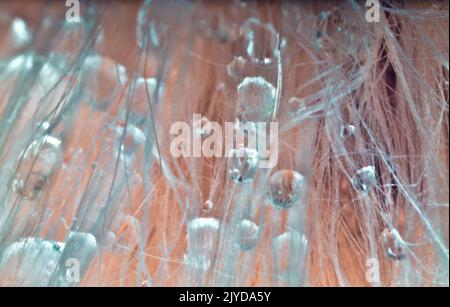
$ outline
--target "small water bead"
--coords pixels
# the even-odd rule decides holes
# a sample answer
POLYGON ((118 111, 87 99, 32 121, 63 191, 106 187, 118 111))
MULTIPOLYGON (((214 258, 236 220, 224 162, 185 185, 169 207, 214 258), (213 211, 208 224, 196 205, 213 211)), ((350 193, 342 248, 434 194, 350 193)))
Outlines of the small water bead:
POLYGON ((280 209, 288 209, 299 201, 304 191, 305 185, 305 178, 299 173, 295 171, 291 170, 282 170, 278 171, 271 176, 268 182, 268 197, 271 203, 275 208, 280 209))
POLYGON ((276 261, 276 267, 279 272, 283 273, 291 271, 295 267, 299 267, 293 262, 300 261, 305 262, 306 260, 308 249, 308 241, 305 235, 303 235, 296 231, 291 230, 284 233, 276 237, 273 244, 274 250, 274 254, 276 261))
POLYGON ((6 286, 47 286, 50 279, 57 266, 59 260, 65 247, 64 243, 36 238, 25 238, 7 246, 0 254, 0 275, 3 281, 7 283, 6 286))
POLYGON ((237 86, 238 104, 237 108, 238 117, 244 122, 248 121, 259 122, 267 122, 271 117, 274 110, 276 99, 276 88, 262 77, 247 77, 237 86))
POLYGON ((151 111, 150 106, 155 106, 157 102, 162 96, 164 92, 164 85, 160 83, 154 78, 148 78, 138 77, 133 84, 129 85, 128 91, 123 98, 127 100, 130 94, 129 91, 133 90, 132 97, 132 103, 124 102, 124 115, 130 107, 130 118, 133 123, 138 126, 142 126, 146 120, 151 118, 151 111))
POLYGON ((210 212, 212 210, 213 206, 213 202, 211 200, 207 200, 203 205, 202 207, 202 211, 206 213, 210 212))
POLYGON ((246 251, 251 250, 257 246, 258 242, 259 231, 259 227, 253 222, 247 219, 244 219, 238 224, 236 234, 236 242, 240 249, 246 251))
POLYGON ((227 168, 228 170, 228 177, 232 180, 236 182, 248 182, 253 180, 256 174, 257 167, 258 163, 258 152, 253 149, 245 147, 241 147, 237 149, 232 149, 228 154, 227 168))
POLYGON ((397 229, 391 229, 385 228, 382 234, 382 239, 383 245, 386 251, 386 255, 390 258, 397 261, 406 259, 408 248, 406 242, 402 238, 397 229))
POLYGON ((250 18, 244 23, 243 28, 243 32, 245 43, 247 56, 257 63, 267 64, 271 63, 276 59, 276 55, 278 47, 278 40, 277 33, 274 28, 272 24, 267 24, 261 23, 258 19, 250 18))
POLYGON ((209 269, 215 248, 216 243, 218 239, 219 229, 219 221, 214 218, 196 218, 189 222, 187 226, 187 253, 185 257, 186 264, 194 268, 203 272, 209 269))
POLYGON ((356 132, 356 128, 352 125, 346 124, 348 125, 343 125, 340 130, 340 137, 343 139, 348 139, 354 137, 356 132))
POLYGON ((367 193, 377 184, 376 172, 374 166, 367 166, 358 170, 354 176, 351 181, 353 186, 358 192, 362 192, 367 193))
POLYGON ((226 67, 227 72, 228 76, 236 80, 240 80, 244 77, 245 71, 246 61, 243 57, 237 56, 239 57, 234 57, 233 59, 226 67))
POLYGON ((47 135, 40 140, 33 141, 21 155, 22 159, 19 164, 13 184, 13 190, 24 197, 31 200, 39 196, 55 167, 61 159, 62 154, 61 147, 61 141, 51 136, 47 135))
POLYGON ((206 137, 210 135, 209 123, 210 123, 209 119, 206 117, 202 116, 200 119, 194 122, 195 132, 198 135, 202 137, 206 137))

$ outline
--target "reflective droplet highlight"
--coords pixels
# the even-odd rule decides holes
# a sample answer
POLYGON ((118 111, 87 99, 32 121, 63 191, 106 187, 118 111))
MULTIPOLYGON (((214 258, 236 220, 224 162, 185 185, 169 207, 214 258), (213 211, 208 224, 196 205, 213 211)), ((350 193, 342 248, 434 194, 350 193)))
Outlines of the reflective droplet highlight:
POLYGON ((40 140, 33 141, 22 154, 22 159, 19 164, 13 183, 13 190, 25 198, 32 200, 39 196, 47 183, 49 178, 57 164, 59 163, 62 156, 61 145, 61 141, 58 139, 48 135, 46 135, 40 140))
POLYGON ((196 218, 189 222, 187 226, 187 253, 185 256, 185 261, 187 265, 201 272, 207 271, 210 267, 218 236, 219 230, 219 221, 214 218, 196 218))
POLYGON ((228 177, 232 180, 236 182, 246 182, 251 181, 255 178, 258 162, 258 152, 254 149, 243 147, 239 147, 241 148, 231 150, 228 155, 227 167, 228 171, 228 177))
POLYGON ((402 238, 397 229, 391 229, 385 228, 382 234, 382 240, 387 256, 392 259, 397 261, 406 259, 407 254, 407 250, 408 250, 406 242, 402 238))
POLYGON ((257 122, 265 122, 269 120, 274 110, 276 99, 276 88, 262 77, 246 77, 237 87, 238 102, 237 113, 239 119, 244 122, 250 121, 257 122))
POLYGON ((301 197, 304 192, 305 180, 304 176, 297 172, 292 170, 282 170, 278 171, 271 176, 268 182, 268 197, 271 203, 275 208, 280 209, 288 209, 299 201, 301 197))
POLYGON ((243 219, 237 226, 236 235, 236 242, 239 248, 244 251, 248 251, 253 249, 258 245, 259 227, 255 223, 247 219, 243 219))
POLYGON ((352 179, 352 184, 355 189, 359 192, 363 192, 368 193, 376 184, 377 183, 375 167, 373 166, 367 166, 358 170, 352 179))

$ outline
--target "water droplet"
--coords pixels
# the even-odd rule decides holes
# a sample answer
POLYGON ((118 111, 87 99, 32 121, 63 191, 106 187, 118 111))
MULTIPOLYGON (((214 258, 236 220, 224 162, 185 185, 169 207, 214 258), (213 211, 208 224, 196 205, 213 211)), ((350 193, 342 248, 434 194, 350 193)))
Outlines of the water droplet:
POLYGON ((386 255, 390 258, 397 261, 406 259, 407 253, 407 244, 402 238, 399 233, 395 228, 391 230, 387 228, 382 232, 382 237, 383 245, 386 251, 386 255))
POLYGON ((239 224, 237 228, 236 242, 240 249, 246 251, 251 250, 256 247, 258 243, 259 227, 253 222, 247 219, 243 219, 239 224))
POLYGON ((47 286, 48 283, 55 269, 65 247, 64 243, 46 240, 39 238, 26 238, 9 245, 2 251, 0 259, 0 274, 2 282, 6 282, 5 286, 47 286))
POLYGON ((289 208, 295 204, 299 201, 304 191, 305 181, 304 177, 299 173, 295 171, 291 170, 282 170, 278 171, 271 176, 268 182, 268 197, 272 205, 276 208, 281 209, 285 209, 289 208))
POLYGON ((83 92, 87 94, 93 105, 98 109, 102 111, 107 111, 110 105, 120 92, 127 81, 127 73, 125 67, 106 57, 98 55, 91 55, 86 58, 83 64, 80 74, 81 85, 83 92))
MULTIPOLYGON (((162 97, 164 90, 164 84, 158 84, 158 81, 154 78, 144 78, 140 77, 127 89, 134 91, 132 98, 132 103, 125 103, 124 106, 125 106, 124 115, 126 112, 126 108, 130 107, 130 119, 134 124, 138 126, 142 126, 147 119, 151 118, 150 109, 150 102, 152 107, 155 106, 157 101, 162 97)), ((129 97, 129 93, 127 92, 124 97, 125 98, 129 97)))
POLYGON ((213 207, 213 202, 209 200, 207 200, 203 205, 202 209, 204 213, 205 212, 206 213, 211 211, 213 207))
POLYGON ((357 191, 362 192, 368 193, 376 184, 377 182, 375 168, 372 166, 367 166, 358 170, 354 176, 351 181, 353 186, 357 191))
POLYGON ((254 18, 249 18, 243 26, 243 32, 245 40, 246 52, 247 56, 253 60, 258 63, 268 64, 272 62, 276 59, 276 55, 278 47, 277 33, 271 24, 263 24, 258 20, 254 18))
POLYGON ((210 122, 208 118, 203 116, 199 120, 194 122, 194 127, 198 127, 195 129, 195 133, 200 136, 202 137, 206 137, 210 135, 210 130, 208 127, 208 126, 210 122))
POLYGON ((218 236, 219 230, 219 221, 214 218, 196 218, 189 222, 187 226, 187 250, 188 252, 185 256, 186 264, 202 272, 207 271, 210 267, 218 236))
POLYGON ((61 147, 61 141, 51 136, 47 135, 40 140, 33 141, 21 155, 22 159, 19 164, 13 184, 13 190, 27 199, 33 200, 39 196, 44 188, 49 178, 55 167, 59 162, 62 156, 61 147))
POLYGON ((233 59, 226 67, 227 72, 228 76, 236 80, 240 80, 244 77, 245 69, 246 62, 244 58, 239 56, 240 57, 234 57, 233 59))
POLYGON ((22 46, 30 42, 31 40, 31 34, 26 23, 23 19, 19 18, 14 18, 12 22, 11 29, 11 34, 14 42, 16 46, 22 46))
POLYGON ((0 47, 0 58, 12 55, 29 43, 31 42, 32 36, 27 24, 22 18, 14 17, 6 13, 0 12, 0 47))
POLYGON ((308 242, 307 238, 303 235, 296 231, 287 231, 280 235, 275 238, 273 246, 274 246, 274 254, 276 266, 278 272, 283 273, 294 272, 296 267, 298 267, 298 262, 305 262, 307 254, 308 248, 308 242))
POLYGON ((340 130, 340 134, 341 138, 346 139, 350 138, 354 136, 356 132, 356 128, 352 125, 346 124, 348 125, 343 125, 340 130))
POLYGON ((80 281, 90 264, 95 255, 97 248, 97 242, 95 237, 91 233, 75 232, 70 232, 62 254, 59 260, 59 263, 49 283, 50 286, 69 286, 80 281), (79 270, 75 274, 75 276, 68 276, 69 272, 67 269, 68 263, 74 264, 74 261, 79 270))
POLYGON ((259 122, 265 122, 270 119, 273 112, 276 100, 276 88, 262 77, 247 77, 237 86, 238 102, 238 118, 244 122, 248 121, 259 122))
POLYGON ((232 180, 236 182, 248 182, 253 180, 256 174, 257 167, 258 161, 258 152, 252 148, 241 147, 237 149, 232 149, 228 154, 228 160, 227 164, 228 170, 228 177, 232 180))
POLYGON ((120 158, 125 161, 127 165, 131 165, 137 156, 138 152, 142 151, 146 141, 146 137, 143 131, 128 122, 126 132, 124 127, 117 125, 113 126, 115 134, 115 138, 116 142, 114 150, 115 157, 118 157, 120 151, 120 158))

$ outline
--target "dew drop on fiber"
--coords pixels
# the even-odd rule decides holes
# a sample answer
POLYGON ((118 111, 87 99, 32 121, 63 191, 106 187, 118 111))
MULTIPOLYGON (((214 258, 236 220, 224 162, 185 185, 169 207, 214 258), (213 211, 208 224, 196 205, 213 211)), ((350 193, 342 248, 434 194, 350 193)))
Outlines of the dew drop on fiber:
POLYGON ((305 186, 305 178, 299 173, 295 171, 291 170, 282 170, 278 171, 271 176, 268 182, 268 197, 271 203, 275 208, 280 209, 288 209, 299 201, 302 196, 304 192, 305 186))
POLYGON ((231 150, 228 155, 227 167, 229 179, 235 182, 249 182, 253 180, 256 174, 258 162, 258 152, 253 149, 245 147, 239 147, 241 148, 231 150))
POLYGON ((195 218, 188 223, 187 228, 187 253, 185 256, 185 262, 190 267, 201 272, 207 271, 210 267, 213 255, 217 241, 219 232, 219 221, 214 218, 195 218))
POLYGON ((358 170, 351 180, 353 187, 359 192, 369 193, 371 190, 376 184, 377 183, 375 167, 373 166, 367 166, 358 170))
POLYGON ((248 219, 244 219, 237 225, 236 236, 236 242, 239 248, 244 251, 248 251, 253 249, 258 245, 259 227, 255 223, 248 219))
POLYGON ((271 117, 274 110, 276 99, 276 88, 262 77, 247 77, 237 86, 237 93, 238 99, 237 108, 237 114, 239 119, 244 122, 250 121, 255 122, 267 122, 271 117))
POLYGON ((391 229, 385 228, 382 234, 382 242, 386 252, 387 257, 397 261, 406 259, 407 254, 407 245, 399 233, 397 229, 391 229))

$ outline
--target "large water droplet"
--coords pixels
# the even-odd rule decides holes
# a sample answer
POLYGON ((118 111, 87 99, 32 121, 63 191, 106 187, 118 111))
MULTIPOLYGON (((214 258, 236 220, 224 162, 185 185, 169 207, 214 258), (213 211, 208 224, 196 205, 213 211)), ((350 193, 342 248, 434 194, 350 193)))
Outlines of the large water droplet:
POLYGON ((352 184, 355 189, 359 192, 363 192, 367 193, 375 186, 377 182, 375 168, 374 166, 367 166, 358 170, 352 179, 352 184))
POLYGON ((49 285, 52 286, 69 286, 80 282, 84 274, 87 270, 91 262, 95 255, 97 248, 97 242, 94 236, 90 233, 74 232, 70 232, 62 254, 59 260, 57 268, 51 278, 49 285), (68 268, 72 268, 74 270, 68 270, 68 268))
POLYGON ((88 98, 93 105, 99 110, 106 111, 117 96, 123 89, 123 87, 127 81, 127 73, 125 67, 106 57, 98 55, 91 55, 86 58, 83 64, 80 74, 81 85, 84 93, 87 94, 88 98))
POLYGON ((276 100, 276 88, 262 77, 247 77, 237 86, 238 102, 238 118, 244 122, 248 121, 259 122, 265 122, 270 119, 273 112, 276 100))
POLYGON ((243 32, 245 40, 246 52, 247 56, 256 62, 259 63, 267 64, 272 62, 276 59, 276 55, 278 47, 278 42, 277 33, 271 24, 265 24, 256 19, 252 18, 247 20, 243 26, 243 32))
POLYGON ((271 176, 268 182, 268 197, 270 201, 273 206, 279 209, 286 209, 292 206, 298 202, 304 192, 305 187, 305 180, 303 176, 299 173, 295 171, 291 170, 282 170, 278 171, 271 176))
POLYGON ((258 152, 252 148, 241 147, 237 149, 232 149, 228 154, 227 169, 228 167, 228 177, 232 180, 236 182, 246 182, 251 181, 255 178, 258 162, 258 152))
POLYGON ((218 236, 219 230, 219 221, 214 218, 196 218, 188 223, 187 230, 187 253, 185 257, 186 264, 202 272, 207 271, 210 267, 218 236))
POLYGON ((386 251, 386 255, 390 258, 394 260, 404 260, 407 255, 407 245, 405 241, 404 241, 399 233, 396 228, 389 230, 391 229, 385 228, 382 234, 383 245, 386 251))
POLYGON ((56 268, 63 251, 65 245, 62 243, 46 240, 39 238, 26 238, 9 245, 0 253, 0 280, 7 286, 47 286, 51 276, 56 268))
POLYGON ((298 267, 298 262, 306 261, 306 259, 308 248, 308 242, 307 238, 303 235, 296 231, 287 231, 275 238, 273 246, 274 246, 274 254, 276 267, 278 272, 282 273, 286 273, 295 270, 294 267, 298 267))
POLYGON ((236 242, 240 249, 247 251, 252 249, 256 247, 258 243, 259 227, 253 222, 247 219, 244 219, 238 224, 236 232, 236 242))
POLYGON ((43 139, 33 141, 22 154, 22 159, 19 164, 13 184, 13 190, 24 197, 31 200, 36 198, 40 195, 46 184, 49 177, 60 160, 62 155, 61 146, 61 141, 51 136, 47 135, 42 138, 43 139))

